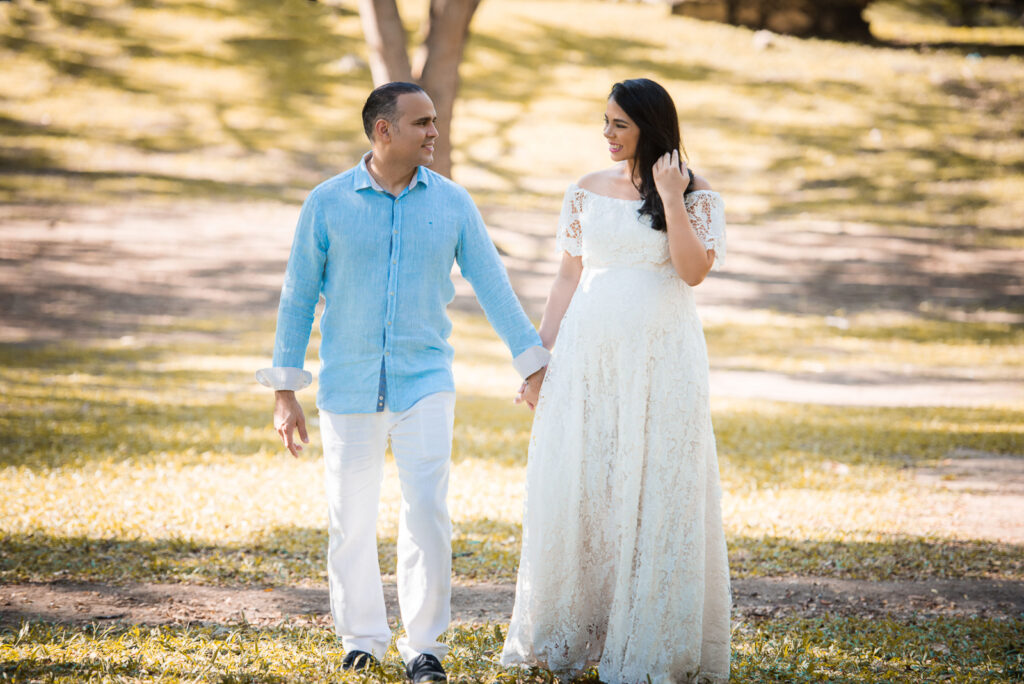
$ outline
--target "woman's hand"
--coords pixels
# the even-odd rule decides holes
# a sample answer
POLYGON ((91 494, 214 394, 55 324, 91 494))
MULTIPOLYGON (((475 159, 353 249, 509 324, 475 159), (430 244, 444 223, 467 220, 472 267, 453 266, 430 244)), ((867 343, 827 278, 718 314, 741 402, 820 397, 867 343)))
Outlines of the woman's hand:
POLYGON ((673 198, 682 198, 689 183, 689 175, 686 170, 685 160, 680 160, 679 150, 674 150, 670 153, 666 153, 657 160, 652 168, 655 185, 663 203, 673 198))
POLYGON ((539 400, 539 394, 546 372, 546 367, 544 367, 534 373, 526 379, 520 388, 519 392, 515 398, 514 403, 526 403, 531 410, 534 410, 539 400))

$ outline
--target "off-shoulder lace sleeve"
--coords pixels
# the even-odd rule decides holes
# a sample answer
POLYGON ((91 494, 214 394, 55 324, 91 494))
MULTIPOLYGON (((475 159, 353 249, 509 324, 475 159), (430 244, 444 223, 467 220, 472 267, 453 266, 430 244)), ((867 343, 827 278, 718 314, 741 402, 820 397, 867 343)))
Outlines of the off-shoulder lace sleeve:
POLYGON ((580 256, 582 252, 582 229, 580 219, 585 198, 585 191, 574 185, 570 185, 566 192, 559 221, 556 242, 558 249, 563 250, 573 256, 580 256))
POLYGON ((708 250, 714 249, 715 253, 715 260, 711 270, 719 270, 724 266, 726 251, 726 238, 724 204, 720 195, 716 192, 704 190, 697 190, 686 196, 685 203, 691 224, 696 234, 708 250))

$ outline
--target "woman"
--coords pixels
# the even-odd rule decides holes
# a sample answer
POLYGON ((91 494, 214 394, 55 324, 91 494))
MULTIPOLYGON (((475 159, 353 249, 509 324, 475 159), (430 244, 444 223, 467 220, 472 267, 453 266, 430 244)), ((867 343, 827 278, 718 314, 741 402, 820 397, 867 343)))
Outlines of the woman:
POLYGON ((709 408, 707 352, 692 292, 712 267, 721 267, 725 250, 723 203, 704 179, 689 172, 679 155, 681 144, 676 110, 669 94, 653 80, 637 79, 615 84, 607 102, 604 131, 615 166, 584 176, 566 192, 556 243, 564 252, 539 330, 545 346, 555 349, 539 394, 529 451, 523 544, 514 611, 501 663, 540 665, 557 672, 575 673, 596 665, 602 681, 612 683, 714 681, 728 680, 730 594, 717 459, 709 408))

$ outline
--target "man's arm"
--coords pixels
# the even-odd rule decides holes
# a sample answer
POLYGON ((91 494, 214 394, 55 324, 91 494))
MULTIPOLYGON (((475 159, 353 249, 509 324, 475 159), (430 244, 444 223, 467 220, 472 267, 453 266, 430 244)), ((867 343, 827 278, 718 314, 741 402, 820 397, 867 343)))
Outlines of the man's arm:
POLYGON ((259 370, 255 376, 260 383, 275 390, 274 426, 286 448, 296 457, 303 447, 293 441, 293 431, 297 429, 303 442, 308 442, 305 421, 301 406, 295 396, 295 391, 308 386, 312 380, 311 374, 303 369, 304 362, 316 306, 319 298, 327 256, 326 229, 316 195, 312 193, 303 206, 296 229, 280 299, 272 367, 259 370))
MULTIPOLYGON (((553 349, 561 323, 577 288, 582 272, 582 257, 563 252, 558 274, 553 282, 545 307, 539 333, 545 348, 553 349)), ((531 409, 535 408, 539 398, 540 389, 543 382, 546 369, 542 369, 525 380, 514 403, 525 402, 531 409)))
POLYGON ((513 355, 513 365, 524 379, 534 375, 538 371, 546 366, 550 358, 550 352, 543 347, 540 337, 524 311, 510 284, 508 276, 480 215, 467 194, 467 214, 460 231, 460 237, 456 252, 456 259, 463 275, 472 285, 477 298, 492 326, 508 347, 513 355))

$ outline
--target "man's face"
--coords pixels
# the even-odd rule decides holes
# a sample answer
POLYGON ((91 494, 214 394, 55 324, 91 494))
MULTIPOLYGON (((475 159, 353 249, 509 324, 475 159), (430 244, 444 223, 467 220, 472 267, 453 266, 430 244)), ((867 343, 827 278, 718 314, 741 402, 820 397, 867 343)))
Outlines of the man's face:
POLYGON ((389 125, 388 156, 396 161, 407 162, 410 166, 427 165, 433 163, 434 144, 439 134, 436 127, 436 111, 431 100, 424 92, 400 94, 396 101, 396 124, 389 125))

